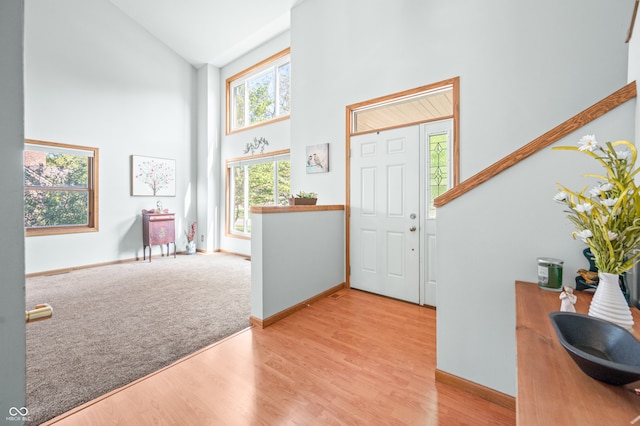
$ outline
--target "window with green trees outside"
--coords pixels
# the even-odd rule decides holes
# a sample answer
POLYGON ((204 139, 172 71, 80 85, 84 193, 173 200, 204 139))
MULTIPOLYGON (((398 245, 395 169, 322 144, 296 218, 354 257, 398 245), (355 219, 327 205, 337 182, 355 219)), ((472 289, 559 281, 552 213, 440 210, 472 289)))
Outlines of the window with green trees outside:
POLYGON ((288 205, 288 200, 290 196, 290 164, 288 151, 285 155, 266 156, 262 155, 233 160, 227 162, 228 192, 228 203, 227 207, 228 227, 227 231, 230 235, 249 236, 251 232, 251 207, 255 206, 276 205, 288 205))
POLYGON ((97 231, 97 172, 98 148, 87 147, 31 140, 26 140, 24 154, 24 173, 25 227, 27 236, 97 231))
POLYGON ((227 133, 230 133, 281 119, 289 118, 291 97, 290 90, 291 66, 290 61, 289 48, 231 77, 226 81, 227 93, 227 133))

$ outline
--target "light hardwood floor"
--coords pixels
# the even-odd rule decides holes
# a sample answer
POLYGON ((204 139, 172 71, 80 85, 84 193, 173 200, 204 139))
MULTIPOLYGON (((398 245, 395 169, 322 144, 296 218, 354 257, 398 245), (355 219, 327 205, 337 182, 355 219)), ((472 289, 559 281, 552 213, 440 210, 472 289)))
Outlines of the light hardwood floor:
POLYGON ((346 288, 264 329, 254 328, 247 329, 158 372, 50 421, 55 426, 78 425, 410 425, 515 425, 515 412, 435 381, 436 342, 434 310, 346 288))

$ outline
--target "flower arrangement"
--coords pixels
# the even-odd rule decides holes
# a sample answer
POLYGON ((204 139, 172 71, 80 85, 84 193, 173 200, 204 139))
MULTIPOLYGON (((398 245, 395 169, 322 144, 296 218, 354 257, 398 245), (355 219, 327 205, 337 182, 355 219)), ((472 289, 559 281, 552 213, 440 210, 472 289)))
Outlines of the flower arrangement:
POLYGON ((185 231, 185 234, 187 238, 188 243, 189 243, 193 242, 196 234, 196 222, 193 222, 192 221, 189 232, 185 231))
POLYGON ((587 193, 587 186, 579 192, 572 191, 560 184, 559 191, 555 196, 555 200, 566 205, 569 209, 565 211, 569 220, 577 228, 572 234, 574 239, 579 238, 588 245, 593 256, 596 267, 602 272, 614 274, 621 274, 630 269, 640 261, 640 254, 637 250, 640 246, 640 191, 634 180, 635 175, 640 171, 635 165, 637 154, 635 146, 628 141, 606 142, 604 146, 600 145, 593 135, 585 135, 579 141, 579 147, 562 146, 553 148, 555 150, 571 150, 585 153, 601 163, 604 168, 604 174, 588 174, 584 175, 599 180, 587 193))

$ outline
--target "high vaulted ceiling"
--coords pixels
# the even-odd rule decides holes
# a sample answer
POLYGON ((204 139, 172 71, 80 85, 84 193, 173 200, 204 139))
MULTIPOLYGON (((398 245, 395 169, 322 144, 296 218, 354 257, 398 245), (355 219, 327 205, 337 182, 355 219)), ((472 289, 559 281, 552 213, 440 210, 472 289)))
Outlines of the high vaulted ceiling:
POLYGON ((221 67, 236 59, 256 47, 290 28, 290 10, 293 5, 304 0, 109 0, 115 5, 159 40, 196 67, 206 64, 210 64, 221 67))

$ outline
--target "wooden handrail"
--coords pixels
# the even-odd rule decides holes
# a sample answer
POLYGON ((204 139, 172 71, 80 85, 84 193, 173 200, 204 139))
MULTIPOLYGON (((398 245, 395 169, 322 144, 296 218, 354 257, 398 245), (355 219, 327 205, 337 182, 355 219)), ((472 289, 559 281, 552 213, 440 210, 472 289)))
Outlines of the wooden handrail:
POLYGON ((626 102, 636 97, 636 85, 634 81, 571 118, 483 170, 475 175, 455 186, 434 200, 434 206, 440 207, 457 198, 495 176, 530 156, 551 145, 571 133, 626 102))
POLYGON ((625 43, 629 43, 632 37, 633 31, 635 25, 635 21, 638 10, 639 4, 639 0, 635 1, 634 9, 632 13, 632 17, 629 30, 628 29, 628 33, 625 43))

